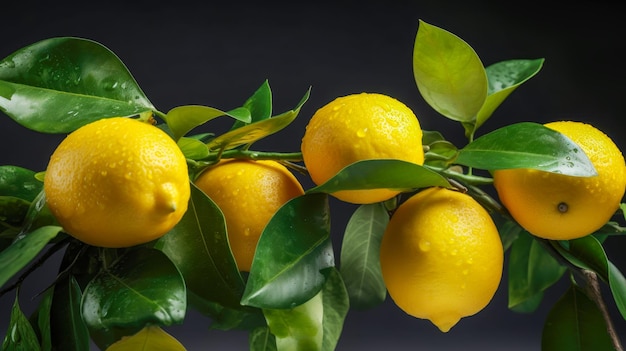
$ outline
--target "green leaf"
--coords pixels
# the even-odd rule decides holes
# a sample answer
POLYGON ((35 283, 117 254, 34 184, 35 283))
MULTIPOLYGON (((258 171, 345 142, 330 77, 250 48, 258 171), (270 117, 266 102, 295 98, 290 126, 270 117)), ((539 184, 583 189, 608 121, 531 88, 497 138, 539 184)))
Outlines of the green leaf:
POLYGON ((80 38, 60 37, 43 40, 18 50, 0 62, 0 109, 21 125, 36 131, 50 133, 67 133, 83 125, 105 117, 128 116, 154 110, 153 106, 143 93, 126 67, 114 53, 97 42, 80 38))
POLYGON ((183 321, 186 310, 186 291, 184 282, 178 270, 165 254, 157 250, 140 247, 127 252, 109 267, 98 274, 87 286, 84 292, 81 307, 83 318, 90 329, 100 329, 107 330, 113 328, 143 327, 148 324, 165 325, 177 324, 183 321))
POLYGON ((227 112, 211 107, 199 105, 185 105, 176 107, 170 110, 164 118, 173 135, 174 140, 178 140, 194 128, 199 126, 211 120, 221 116, 227 116, 246 122, 250 121, 250 112, 245 108, 241 107, 227 112))
POLYGON ((277 351, 276 343, 274 335, 270 331, 269 327, 264 326, 256 328, 250 332, 249 339, 249 351, 277 351))
POLYGON ((381 304, 386 296, 386 288, 382 276, 379 258, 380 243, 389 219, 385 206, 381 203, 361 205, 350 218, 345 231, 341 249, 341 264, 340 271, 348 293, 350 297, 350 305, 357 309, 366 309, 381 304))
POLYGON ((12 309, 8 329, 2 345, 2 350, 7 351, 36 351, 41 349, 37 336, 32 326, 29 321, 23 313, 20 307, 17 294, 12 309))
POLYGON ((258 122, 270 118, 272 114, 272 93, 268 82, 266 79, 263 84, 259 87, 251 97, 247 99, 243 106, 250 111, 251 118, 249 122, 240 121, 236 121, 230 129, 233 130, 243 126, 244 124, 258 122))
POLYGON ((607 331, 607 327, 600 311, 595 303, 587 297, 579 287, 572 285, 553 307, 547 317, 542 334, 541 346, 542 351, 586 351, 615 350, 607 331))
POLYGON ((486 72, 480 59, 472 47, 454 34, 420 20, 413 51, 413 66, 414 76, 419 92, 427 103, 435 110, 444 116, 457 121, 466 122, 473 121, 486 100, 488 89, 488 81, 486 72))
POLYGON ((19 271, 35 258, 48 243, 61 231, 61 227, 55 226, 43 226, 25 235, 18 237, 10 246, 0 253, 0 288, 19 271))
POLYGON ((32 326, 34 327, 40 341, 41 348, 44 350, 51 350, 52 346, 51 340, 52 340, 50 323, 51 315, 50 316, 53 296, 53 289, 47 289, 43 294, 40 302, 35 312, 30 318, 32 326))
POLYGON ((308 100, 310 93, 310 88, 294 109, 274 117, 261 120, 231 130, 211 140, 207 145, 210 150, 226 150, 235 148, 244 145, 249 145, 265 137, 275 133, 288 126, 297 116, 303 104, 308 100))
POLYGON ((43 188, 43 183, 35 178, 36 172, 17 166, 6 165, 4 166, 0 166, 0 196, 11 196, 31 202, 34 200, 43 188))
POLYGON ((208 148, 205 143, 197 139, 193 138, 185 137, 181 137, 177 143, 179 147, 187 159, 197 160, 205 158, 209 156, 209 152, 208 148))
POLYGON ((488 89, 488 94, 484 104, 478 113, 476 120, 465 133, 468 135, 473 135, 475 130, 479 128, 493 113, 497 108, 515 89, 538 73, 543 64, 544 59, 527 60, 523 59, 518 59, 499 62, 491 65, 486 68, 486 72, 489 84, 488 89))
POLYGON ((341 275, 335 268, 330 268, 327 280, 322 290, 323 312, 323 337, 322 350, 335 350, 336 346, 341 335, 345 319, 349 311, 350 305, 350 299, 341 275))
POLYGON ((308 189, 307 192, 312 193, 318 192, 329 193, 345 190, 372 189, 383 188, 405 190, 433 186, 451 187, 446 178, 431 170, 420 165, 405 161, 392 159, 370 159, 356 162, 347 166, 327 181, 319 186, 308 189))
POLYGON ((564 135, 540 124, 532 122, 521 122, 508 125, 493 131, 474 140, 459 151, 455 163, 475 168, 493 171, 493 170, 517 168, 530 168, 567 175, 584 177, 597 175, 592 163, 584 152, 579 146, 564 135))
POLYGON ((81 316, 80 308, 82 293, 78 283, 72 276, 62 278, 55 283, 50 314, 50 329, 52 349, 55 350, 80 351, 89 349, 89 331, 81 316))
POLYGON ((317 193, 303 195, 292 199, 282 206, 272 217, 262 233, 257 246, 251 269, 241 303, 247 305, 269 309, 291 308, 307 301, 319 292, 326 279, 322 270, 334 266, 334 258, 330 234, 330 221, 327 195, 317 193))
POLYGON ((275 337, 277 349, 279 351, 301 350, 322 351, 323 333, 324 307, 322 298, 323 292, 321 291, 309 300, 290 309, 264 309, 263 311, 271 332, 275 337))
POLYGON ((200 298, 235 308, 240 306, 239 302, 244 290, 244 282, 238 270, 230 249, 223 214, 216 204, 192 183, 191 188, 191 194, 188 209, 179 223, 167 234, 158 240, 154 247, 165 253, 175 264, 181 272, 184 278, 188 289, 200 298))
POLYGON ((527 233, 520 233, 516 241, 512 244, 509 259, 509 280, 508 284, 509 300, 509 309, 524 302, 529 299, 535 298, 540 293, 557 282, 565 272, 566 268, 553 258, 536 239, 527 233))
POLYGON ((134 335, 123 338, 108 347, 105 351, 186 351, 185 347, 175 338, 166 332, 161 328, 157 326, 147 326, 134 335))

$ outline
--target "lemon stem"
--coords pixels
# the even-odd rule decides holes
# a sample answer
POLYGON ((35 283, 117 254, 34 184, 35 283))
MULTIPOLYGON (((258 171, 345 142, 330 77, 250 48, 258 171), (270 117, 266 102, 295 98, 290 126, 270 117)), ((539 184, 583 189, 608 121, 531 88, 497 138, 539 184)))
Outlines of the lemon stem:
POLYGON ((614 327, 613 323, 601 294, 600 287, 597 274, 594 272, 583 268, 582 273, 586 281, 586 293, 596 304, 600 310, 606 324, 607 331, 616 351, 624 351, 614 327))
POLYGON ((208 160, 223 158, 249 159, 254 160, 269 160, 288 161, 295 162, 302 161, 302 153, 300 152, 280 153, 282 152, 270 152, 256 151, 237 149, 233 149, 224 151, 219 154, 209 156, 208 160))

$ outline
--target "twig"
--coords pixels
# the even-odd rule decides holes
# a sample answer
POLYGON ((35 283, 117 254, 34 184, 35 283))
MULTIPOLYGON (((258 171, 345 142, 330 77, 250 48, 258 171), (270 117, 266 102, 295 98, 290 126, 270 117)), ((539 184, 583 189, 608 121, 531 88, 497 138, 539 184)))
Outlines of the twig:
POLYGON ((605 320, 607 331, 616 351, 622 351, 624 350, 617 334, 605 303, 602 297, 597 273, 583 268, 582 273, 586 281, 586 290, 587 294, 596 304, 605 320))

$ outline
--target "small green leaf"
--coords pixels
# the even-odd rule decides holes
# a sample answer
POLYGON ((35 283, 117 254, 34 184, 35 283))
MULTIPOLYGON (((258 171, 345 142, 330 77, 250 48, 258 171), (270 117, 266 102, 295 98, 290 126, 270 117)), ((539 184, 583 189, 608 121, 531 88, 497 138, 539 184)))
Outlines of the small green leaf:
POLYGON ((565 272, 566 268, 553 258, 534 237, 527 233, 520 233, 516 241, 512 244, 509 259, 509 280, 508 284, 509 290, 509 309, 524 302, 529 299, 535 298, 540 293, 557 282, 565 272))
POLYGON ((579 287, 572 285, 553 307, 547 317, 542 334, 541 347, 542 351, 585 351, 614 350, 612 343, 607 331, 607 327, 600 311, 595 303, 587 297, 579 287))
POLYGON ((39 338, 42 350, 51 350, 52 346, 51 325, 50 327, 51 313, 50 315, 53 296, 53 289, 47 289, 43 294, 40 302, 35 312, 30 319, 35 331, 39 338))
POLYGON ((540 124, 532 122, 521 122, 508 125, 491 132, 476 139, 460 150, 456 159, 455 163, 475 168, 493 171, 493 170, 517 168, 531 168, 549 172, 560 173, 565 175, 586 177, 597 175, 592 163, 584 152, 579 146, 564 135, 540 124))
POLYGON ((115 328, 142 327, 148 324, 165 325, 177 324, 183 321, 186 310, 186 291, 184 282, 175 265, 161 251, 145 248, 138 248, 129 251, 122 255, 107 269, 100 272, 87 286, 84 292, 81 307, 83 318, 90 329, 98 329, 107 330, 115 328))
POLYGON ((499 62, 491 65, 486 68, 486 72, 489 84, 487 98, 484 104, 478 113, 475 123, 472 123, 470 130, 465 131, 467 135, 473 135, 474 131, 480 127, 493 113, 497 108, 515 89, 535 75, 536 75, 543 65, 544 59, 527 60, 523 59, 518 59, 499 62))
POLYGON ((318 351, 322 351, 323 333, 323 317, 324 309, 322 297, 323 293, 320 291, 311 299, 295 307, 288 309, 264 309, 263 312, 266 320, 271 332, 275 337, 277 351, 303 350, 318 351))
POLYGON ((346 227, 341 249, 341 264, 340 271, 350 298, 350 305, 357 309, 366 309, 381 304, 386 296, 386 288, 382 276, 379 258, 380 245, 386 226, 389 221, 389 216, 383 204, 377 202, 376 204, 362 205, 352 215, 346 227))
POLYGON ((209 154, 208 148, 205 143, 197 139, 193 138, 185 137, 181 137, 177 143, 179 147, 187 159, 196 160, 206 158, 209 154))
POLYGON ((282 206, 272 217, 262 233, 257 246, 251 269, 241 303, 246 305, 270 309, 292 308, 310 299, 319 292, 326 280, 322 270, 334 266, 334 257, 330 235, 330 221, 327 194, 314 193, 300 196, 292 199, 282 206))
POLYGON ((43 183, 35 178, 35 172, 21 167, 6 165, 4 166, 0 166, 0 196, 10 196, 19 198, 31 202, 36 198, 39 194, 43 187, 43 183))
POLYGON ((125 66, 115 54, 97 42, 80 38, 60 37, 43 40, 18 50, 0 62, 0 109, 17 122, 32 130, 49 133, 67 133, 85 124, 102 118, 120 116, 129 116, 155 110, 125 66))
POLYGON ((249 338, 249 351, 277 351, 276 343, 274 335, 270 331, 269 327, 264 326, 253 329, 250 333, 249 338))
POLYGON ((207 145, 210 150, 226 150, 235 148, 244 145, 249 145, 269 135, 276 133, 289 125, 297 116, 303 104, 308 100, 310 93, 310 88, 295 108, 277 116, 257 121, 231 130, 211 140, 207 145))
POLYGON ((259 87, 251 97, 247 99, 243 106, 250 111, 251 119, 247 123, 243 121, 237 120, 230 129, 234 130, 248 123, 253 123, 270 118, 272 114, 272 93, 268 82, 266 79, 263 84, 259 87))
POLYGON ((413 52, 413 66, 414 76, 419 92, 428 104, 435 110, 444 116, 457 121, 466 122, 474 120, 486 99, 488 88, 488 82, 486 72, 480 59, 472 47, 454 34, 420 20, 413 52))
POLYGON ((335 268, 330 268, 327 280, 322 290, 323 310, 324 315, 323 320, 323 337, 322 350, 335 350, 337 344, 341 335, 345 319, 349 311, 350 305, 350 299, 341 275, 335 268))
POLYGON ((173 135, 174 140, 178 140, 194 128, 199 126, 211 120, 221 116, 227 116, 246 122, 250 122, 250 111, 242 107, 227 112, 211 107, 199 105, 186 105, 176 107, 170 110, 164 118, 173 135))
POLYGON ((230 249, 223 215, 220 209, 211 199, 192 183, 191 188, 191 195, 188 209, 179 223, 167 234, 158 240, 154 247, 165 253, 176 265, 183 275, 188 289, 202 299, 219 303, 230 307, 237 308, 244 289, 244 282, 238 270, 230 249))
POLYGON ((12 309, 8 329, 3 342, 1 349, 5 351, 37 351, 41 349, 37 336, 32 326, 29 321, 23 313, 20 307, 17 294, 12 309))
POLYGON ((345 190, 371 189, 384 188, 403 190, 433 186, 451 187, 451 186, 445 178, 439 174, 431 170, 420 165, 405 161, 392 159, 371 159, 356 162, 347 166, 326 182, 316 187, 308 189, 308 193, 320 192, 329 193, 345 190))
POLYGON ((43 226, 25 235, 21 236, 16 240, 7 248, 0 253, 0 288, 19 271, 35 258, 48 243, 61 231, 61 227, 55 226, 43 226))
POLYGON ((105 351, 186 351, 185 347, 175 338, 166 332, 161 328, 157 326, 147 326, 134 335, 123 338, 108 347, 105 351))

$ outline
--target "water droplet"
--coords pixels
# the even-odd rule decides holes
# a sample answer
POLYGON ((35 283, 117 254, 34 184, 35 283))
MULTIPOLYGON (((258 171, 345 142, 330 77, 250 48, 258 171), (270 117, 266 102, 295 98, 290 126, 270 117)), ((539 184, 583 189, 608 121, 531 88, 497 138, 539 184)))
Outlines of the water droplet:
POLYGON ((356 133, 357 137, 362 138, 364 138, 367 134, 368 129, 366 128, 362 128, 364 129, 359 129, 356 133))
POLYGON ((430 250, 431 248, 431 244, 429 241, 423 240, 419 242, 419 249, 424 252, 426 252, 430 250))

